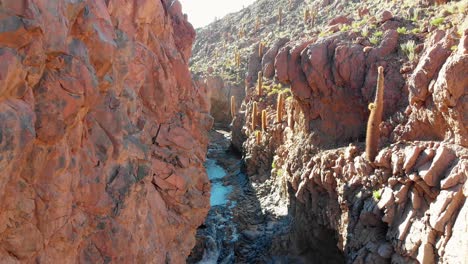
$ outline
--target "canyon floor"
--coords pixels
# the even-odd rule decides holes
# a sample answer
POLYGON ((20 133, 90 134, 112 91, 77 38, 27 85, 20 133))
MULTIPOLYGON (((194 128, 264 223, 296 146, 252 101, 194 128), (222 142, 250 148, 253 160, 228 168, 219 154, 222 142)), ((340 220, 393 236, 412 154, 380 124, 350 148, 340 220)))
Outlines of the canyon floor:
POLYGON ((271 182, 253 183, 241 169, 242 164, 240 155, 231 148, 231 137, 228 131, 215 129, 210 132, 210 140, 208 152, 208 160, 206 164, 208 175, 215 174, 223 176, 221 180, 212 178, 212 196, 218 196, 217 184, 221 184, 229 190, 225 195, 223 203, 218 199, 211 201, 211 208, 205 222, 199 229, 197 235, 197 244, 188 259, 188 263, 303 263, 300 257, 295 258, 287 255, 287 250, 289 246, 288 233, 292 219, 288 214, 288 204, 277 195, 270 195, 271 187, 271 182), (270 248, 276 248, 275 253, 271 252, 270 248))

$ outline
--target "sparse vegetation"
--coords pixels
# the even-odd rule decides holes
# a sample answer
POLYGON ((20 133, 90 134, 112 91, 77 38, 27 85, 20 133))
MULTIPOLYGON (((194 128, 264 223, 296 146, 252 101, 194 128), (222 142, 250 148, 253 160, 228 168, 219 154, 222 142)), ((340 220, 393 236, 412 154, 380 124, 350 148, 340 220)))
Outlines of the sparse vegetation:
POLYGON ((374 36, 379 37, 377 38, 381 38, 383 35, 383 31, 376 31, 375 33, 374 31, 374 36))
POLYGON ((370 43, 374 45, 379 45, 382 38, 383 32, 381 31, 378 31, 374 32, 373 36, 369 38, 370 43))
POLYGON ((413 22, 417 22, 419 19, 419 13, 420 11, 417 7, 414 11, 413 16, 411 19, 413 22))
POLYGON ((368 37, 369 33, 369 31, 367 27, 364 27, 361 32, 361 35, 364 37, 368 37))
POLYGON ((351 28, 349 25, 343 24, 340 29, 341 32, 345 32, 350 30, 351 28))
POLYGON ((415 57, 415 51, 416 45, 414 40, 409 40, 409 41, 400 45, 400 47, 403 53, 407 56, 410 61, 414 61, 415 57))
POLYGON ((408 34, 408 31, 406 27, 399 27, 398 29, 397 27, 397 32, 400 34, 408 34))
POLYGON ((436 18, 430 21, 430 24, 433 26, 439 27, 440 26, 445 22, 445 18, 443 17, 438 17, 440 18, 436 18))
POLYGON ((374 200, 379 201, 381 198, 381 191, 379 190, 374 190, 372 194, 374 199, 374 200))

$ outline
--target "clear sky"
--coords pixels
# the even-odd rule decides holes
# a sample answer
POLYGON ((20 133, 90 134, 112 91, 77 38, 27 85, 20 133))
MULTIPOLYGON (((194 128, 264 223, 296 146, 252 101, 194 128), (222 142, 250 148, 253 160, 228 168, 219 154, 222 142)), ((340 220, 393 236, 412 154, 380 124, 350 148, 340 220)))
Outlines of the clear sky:
POLYGON ((235 12, 241 10, 244 5, 246 7, 257 0, 179 0, 182 4, 183 13, 187 13, 189 22, 191 22, 194 27, 197 28, 205 26, 214 21, 214 17, 221 18, 230 13, 235 12))

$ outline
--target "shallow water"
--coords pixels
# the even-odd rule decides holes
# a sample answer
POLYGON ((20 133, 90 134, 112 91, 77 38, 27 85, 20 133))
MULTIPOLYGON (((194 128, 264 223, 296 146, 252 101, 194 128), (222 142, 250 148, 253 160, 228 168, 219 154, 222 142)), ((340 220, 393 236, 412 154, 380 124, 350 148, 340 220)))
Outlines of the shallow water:
POLYGON ((208 159, 205 164, 206 170, 209 178, 211 182, 211 187, 210 206, 226 205, 228 201, 228 196, 232 191, 232 186, 224 186, 222 180, 227 174, 223 168, 217 164, 215 160, 208 159))
POLYGON ((205 166, 208 176, 210 180, 221 179, 225 177, 227 175, 225 170, 220 166, 217 164, 215 160, 211 159, 207 159, 206 163, 205 161, 205 166))

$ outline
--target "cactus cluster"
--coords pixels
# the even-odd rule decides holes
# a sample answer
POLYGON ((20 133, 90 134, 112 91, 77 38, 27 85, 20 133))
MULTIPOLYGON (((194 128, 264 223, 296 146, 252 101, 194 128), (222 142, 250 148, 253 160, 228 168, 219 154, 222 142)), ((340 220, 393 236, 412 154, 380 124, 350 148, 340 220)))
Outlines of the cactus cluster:
POLYGON ((259 71, 258 74, 257 86, 258 96, 262 96, 263 92, 263 72, 261 71, 259 71))
POLYGON ((371 162, 373 162, 378 153, 379 135, 379 126, 382 120, 383 113, 384 93, 384 69, 380 66, 378 69, 378 74, 376 92, 376 96, 374 102, 369 105, 370 114, 367 126, 366 139, 366 153, 367 159, 371 162))
POLYGON ((277 120, 275 120, 279 123, 281 123, 283 118, 284 104, 284 93, 280 93, 278 96, 277 103, 277 120))

